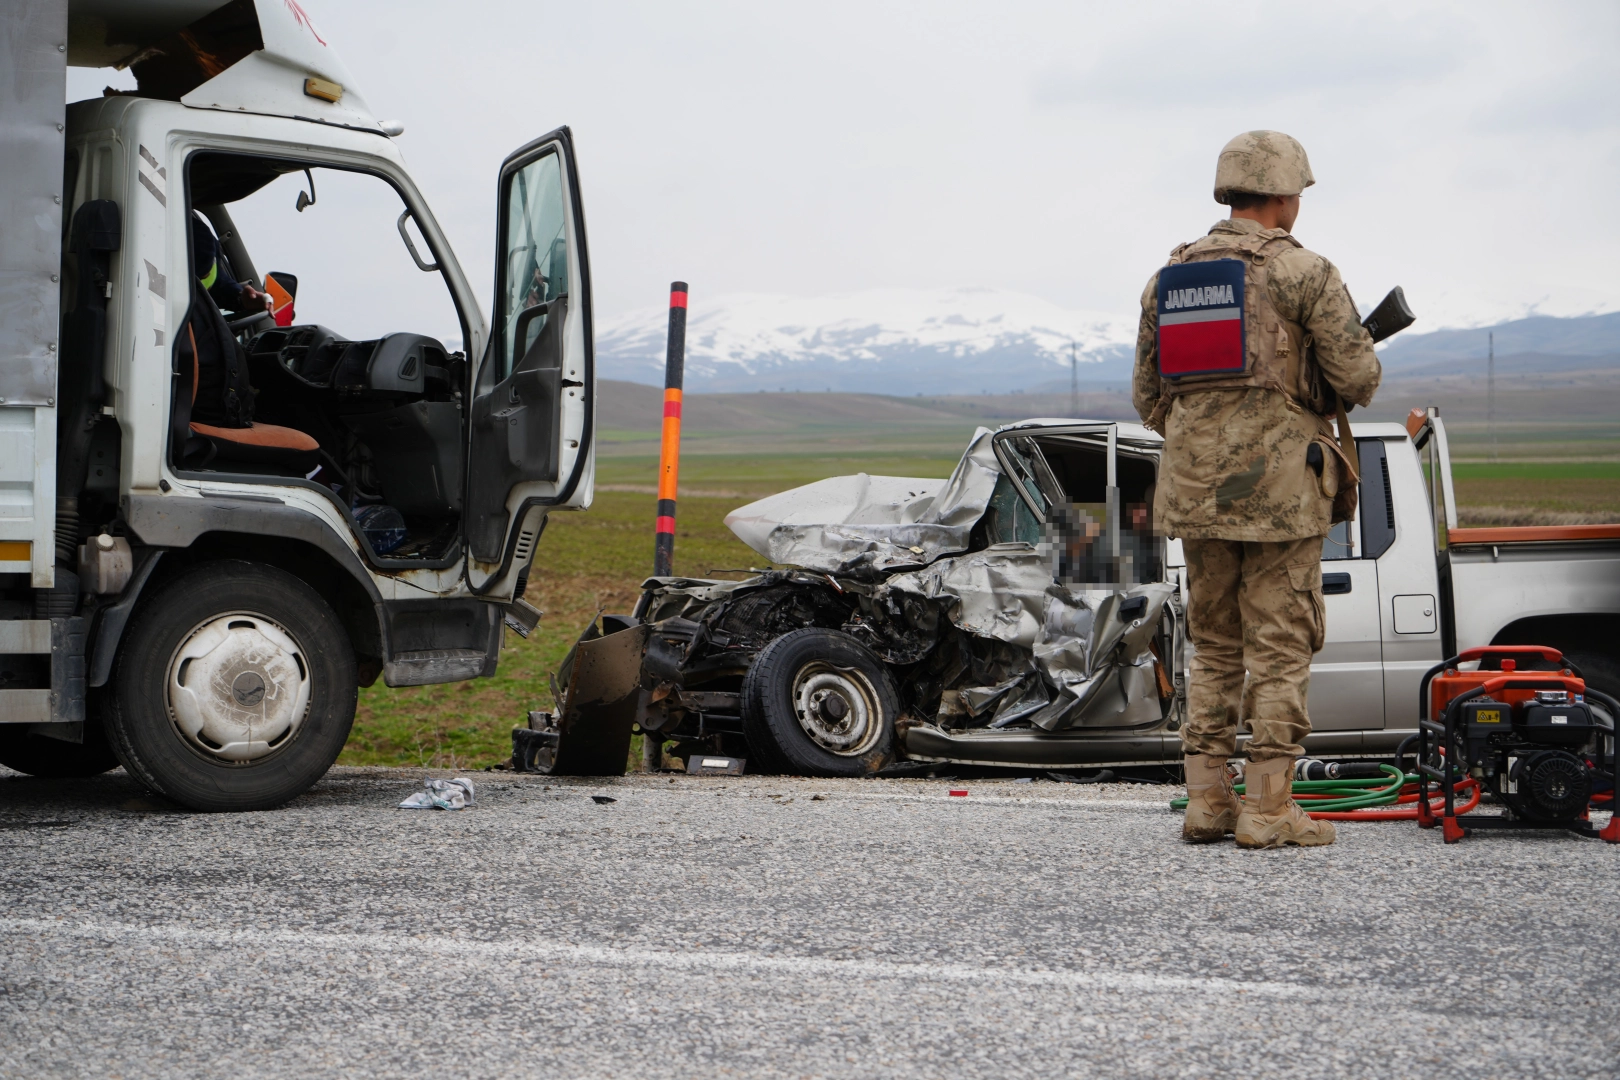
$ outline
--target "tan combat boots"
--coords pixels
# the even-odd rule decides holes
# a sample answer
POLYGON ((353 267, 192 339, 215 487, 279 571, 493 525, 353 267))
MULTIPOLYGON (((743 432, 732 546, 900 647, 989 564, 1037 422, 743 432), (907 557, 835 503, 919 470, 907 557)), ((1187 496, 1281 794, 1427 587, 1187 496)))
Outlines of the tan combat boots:
POLYGON ((1220 841, 1234 832, 1241 808, 1226 769, 1227 759, 1220 755, 1191 754, 1183 756, 1188 798, 1182 834, 1182 840, 1193 843, 1207 843, 1220 841))
POLYGON ((1264 848, 1290 845, 1317 846, 1333 844, 1337 832, 1331 822, 1312 820, 1291 797, 1293 759, 1282 757, 1249 764, 1245 772, 1246 793, 1235 830, 1235 842, 1243 848, 1264 848))

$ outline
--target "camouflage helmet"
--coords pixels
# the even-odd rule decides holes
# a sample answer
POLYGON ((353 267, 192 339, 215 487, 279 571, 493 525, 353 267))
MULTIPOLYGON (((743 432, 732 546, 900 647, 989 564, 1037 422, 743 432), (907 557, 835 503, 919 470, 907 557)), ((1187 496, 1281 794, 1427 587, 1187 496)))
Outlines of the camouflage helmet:
POLYGON ((1268 195, 1296 195, 1315 183, 1305 150, 1297 140, 1280 132, 1259 130, 1244 133, 1234 138, 1223 147, 1218 160, 1214 191, 1214 200, 1225 205, 1229 193, 1238 192, 1268 195))

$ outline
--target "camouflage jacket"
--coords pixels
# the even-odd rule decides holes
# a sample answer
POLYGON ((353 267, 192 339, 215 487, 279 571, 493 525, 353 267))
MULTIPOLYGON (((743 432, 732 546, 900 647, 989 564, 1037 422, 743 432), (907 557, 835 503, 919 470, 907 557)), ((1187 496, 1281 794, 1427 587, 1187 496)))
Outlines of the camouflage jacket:
MULTIPOLYGON (((1324 466, 1320 476, 1306 463, 1309 444, 1332 436, 1332 423, 1281 392, 1259 387, 1185 392, 1176 397, 1164 422, 1165 446, 1153 508, 1158 527, 1171 537, 1267 541, 1295 540, 1327 534, 1337 482, 1331 450, 1324 445, 1324 466)), ((1269 297, 1281 317, 1298 325, 1322 376, 1348 404, 1369 405, 1381 379, 1381 366, 1340 273, 1328 260, 1302 248, 1289 248, 1274 256, 1268 268, 1269 297)), ((1133 383, 1133 404, 1144 421, 1151 416, 1162 392, 1157 363, 1157 271, 1143 292, 1133 383)), ((1282 230, 1263 230, 1255 220, 1223 219, 1187 251, 1230 245, 1232 238, 1254 233, 1287 236, 1282 230)))

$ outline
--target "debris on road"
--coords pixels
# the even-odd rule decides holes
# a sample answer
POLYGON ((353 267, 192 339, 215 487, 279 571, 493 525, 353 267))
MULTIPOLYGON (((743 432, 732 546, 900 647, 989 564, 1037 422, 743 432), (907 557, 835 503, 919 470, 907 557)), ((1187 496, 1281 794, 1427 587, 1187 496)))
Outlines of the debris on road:
POLYGON ((601 805, 615 803, 617 800, 613 797, 602 795, 592 795, 591 798, 596 804, 601 805))
POLYGON ((1044 774, 1051 780, 1062 783, 1083 784, 1112 783, 1115 779, 1115 773, 1109 769, 1100 769, 1093 773, 1083 776, 1070 773, 1054 772, 1048 772, 1044 774))
POLYGON ((474 805, 474 784, 470 778, 455 778, 450 780, 428 779, 424 780, 424 790, 415 793, 397 805, 402 809, 432 809, 457 810, 474 805))
POLYGON ((694 754, 689 757, 687 764, 688 775, 723 775, 734 776, 743 775, 746 759, 715 755, 694 754))

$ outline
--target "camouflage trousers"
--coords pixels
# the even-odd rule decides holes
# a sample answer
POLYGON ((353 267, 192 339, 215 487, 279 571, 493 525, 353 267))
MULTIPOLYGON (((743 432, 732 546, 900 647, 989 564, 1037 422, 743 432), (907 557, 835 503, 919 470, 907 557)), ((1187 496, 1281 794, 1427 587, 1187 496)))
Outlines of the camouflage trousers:
POLYGON ((1182 734, 1186 753, 1234 756, 1240 720, 1252 733, 1247 752, 1251 761, 1303 755, 1300 741, 1311 729, 1306 704, 1312 655, 1324 645, 1325 623, 1320 566, 1322 537, 1291 541, 1261 542, 1187 538, 1183 542, 1189 578, 1188 631, 1196 652, 1190 670, 1188 719, 1182 734))

